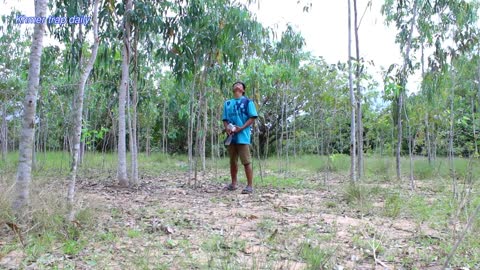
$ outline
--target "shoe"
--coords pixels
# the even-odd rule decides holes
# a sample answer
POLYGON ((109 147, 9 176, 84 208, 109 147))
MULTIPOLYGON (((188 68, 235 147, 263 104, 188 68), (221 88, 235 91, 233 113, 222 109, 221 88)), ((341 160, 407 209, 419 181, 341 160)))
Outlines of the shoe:
POLYGON ((237 189, 238 188, 234 185, 232 184, 227 185, 224 189, 229 191, 233 191, 237 189))
POLYGON ((253 188, 250 186, 246 186, 242 191, 241 193, 244 194, 252 194, 253 192, 253 188))

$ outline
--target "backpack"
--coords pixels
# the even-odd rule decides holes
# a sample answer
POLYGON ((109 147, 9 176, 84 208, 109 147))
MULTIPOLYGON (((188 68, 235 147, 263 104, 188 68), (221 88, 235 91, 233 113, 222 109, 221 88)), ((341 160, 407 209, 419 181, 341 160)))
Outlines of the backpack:
POLYGON ((249 103, 251 100, 246 97, 242 99, 241 100, 241 106, 243 105, 243 108, 241 107, 241 112, 247 116, 248 118, 248 107, 249 103))

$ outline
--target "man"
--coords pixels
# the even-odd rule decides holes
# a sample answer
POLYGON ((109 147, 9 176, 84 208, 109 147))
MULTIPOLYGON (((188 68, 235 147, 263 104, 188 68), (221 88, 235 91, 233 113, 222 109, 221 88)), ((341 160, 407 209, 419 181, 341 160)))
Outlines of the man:
POLYGON ((233 92, 234 98, 226 101, 224 104, 223 114, 222 118, 224 126, 228 135, 232 137, 228 149, 230 160, 231 183, 225 188, 228 190, 237 190, 237 184, 238 160, 239 156, 244 167, 247 180, 247 186, 242 190, 242 194, 249 194, 253 193, 253 171, 251 161, 250 148, 249 150, 251 131, 251 125, 258 116, 254 103, 252 101, 245 97, 245 84, 241 81, 233 83, 233 92))

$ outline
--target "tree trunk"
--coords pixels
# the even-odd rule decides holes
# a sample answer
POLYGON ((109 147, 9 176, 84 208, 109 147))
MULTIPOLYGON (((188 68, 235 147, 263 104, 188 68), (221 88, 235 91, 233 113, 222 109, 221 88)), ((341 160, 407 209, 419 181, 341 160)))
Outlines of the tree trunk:
POLYGON ((207 122, 208 120, 208 101, 206 95, 206 88, 203 93, 203 96, 204 104, 202 108, 203 112, 203 129, 201 133, 201 152, 200 150, 202 165, 202 173, 205 174, 206 168, 206 140, 208 128, 207 122))
POLYGON ((476 123, 475 114, 475 101, 474 97, 471 98, 472 122, 473 133, 474 145, 474 155, 477 155, 478 153, 477 141, 476 130, 476 126, 475 121, 476 123))
POLYGON ((456 175, 455 171, 454 162, 454 151, 453 147, 454 127, 454 89, 455 83, 453 83, 451 87, 450 106, 450 124, 449 135, 448 156, 449 164, 452 182, 452 190, 454 198, 456 199, 458 194, 457 187, 456 175))
POLYGON ((397 129, 398 135, 397 133, 398 138, 396 152, 396 171, 398 181, 401 177, 400 164, 400 156, 402 141, 402 119, 403 99, 404 97, 407 78, 407 67, 409 59, 409 53, 410 53, 413 31, 417 14, 417 0, 414 0, 413 7, 413 17, 411 21, 409 34, 408 39, 406 45, 406 51, 404 57, 404 61, 403 65, 402 70, 401 86, 402 88, 399 94, 398 103, 398 120, 397 129))
POLYGON ((411 126, 405 106, 404 105, 404 109, 405 117, 406 121, 408 130, 408 138, 409 158, 409 163, 410 175, 409 173, 410 179, 410 189, 413 191, 415 189, 413 165, 413 157, 412 153, 413 149, 413 140, 411 130, 411 126))
POLYGON ((129 14, 132 9, 132 0, 126 0, 126 7, 123 24, 123 28, 124 33, 122 51, 122 66, 121 83, 119 91, 119 111, 118 154, 118 162, 117 177, 120 186, 126 187, 129 183, 127 173, 126 148, 126 126, 125 111, 127 90, 129 86, 129 75, 130 49, 130 32, 131 30, 129 14))
MULTIPOLYGON (((320 151, 320 144, 319 140, 318 131, 316 125, 316 117, 314 117, 312 118, 313 126, 314 137, 315 139, 316 149, 317 155, 323 154, 323 141, 322 143, 322 147, 321 145, 322 151, 320 151)), ((319 118, 322 119, 322 116, 320 112, 319 118)), ((315 115, 316 115, 316 113, 312 114, 315 115)))
MULTIPOLYGON (((35 128, 35 119, 37 96, 39 85, 39 81, 41 58, 43 46, 43 38, 46 24, 35 24, 30 54, 28 77, 28 87, 24 103, 24 108, 22 129, 19 150, 19 160, 15 185, 15 196, 13 200, 12 207, 16 216, 21 220, 25 217, 25 209, 29 202, 29 186, 31 179, 33 140, 35 128)), ((46 18, 47 0, 37 0, 35 3, 35 15, 37 18, 42 17, 46 18)))
POLYGON ((150 142, 151 138, 150 131, 150 126, 147 126, 146 131, 146 142, 145 149, 147 158, 148 157, 150 157, 150 142))
POLYGON ((196 127, 195 132, 195 141, 194 172, 194 187, 197 187, 198 179, 198 163, 200 156, 201 147, 200 146, 201 137, 200 136, 201 130, 202 124, 201 126, 202 112, 202 104, 203 106, 202 98, 202 94, 200 91, 199 96, 199 102, 197 110, 196 119, 196 124, 195 122, 196 127))
MULTIPOLYGON (((293 151, 294 159, 296 159, 297 155, 297 151, 296 134, 296 110, 294 110, 293 121, 293 151)), ((294 101, 294 107, 295 109, 297 105, 297 101, 295 96, 294 101)))
POLYGON ((188 149, 189 171, 189 175, 188 184, 190 187, 191 183, 190 182, 192 178, 193 168, 193 137, 194 119, 195 115, 194 114, 194 84, 195 80, 194 78, 192 85, 191 94, 190 92, 189 110, 188 131, 188 149))
POLYGON ((285 145, 284 147, 282 143, 282 148, 285 156, 285 160, 284 171, 285 172, 284 177, 286 177, 286 174, 288 170, 289 156, 289 152, 288 154, 289 148, 289 130, 287 118, 287 94, 290 90, 288 83, 287 86, 287 91, 283 91, 284 95, 283 104, 283 117, 284 129, 282 138, 282 142, 283 142, 283 139, 285 141, 285 145))
POLYGON ((129 177, 129 179, 133 179, 133 170, 134 172, 133 165, 133 141, 132 122, 132 118, 131 107, 132 107, 131 103, 130 92, 128 88, 127 89, 126 98, 127 98, 126 102, 126 106, 127 112, 126 110, 127 116, 127 125, 129 141, 130 161, 131 159, 130 167, 130 174, 128 174, 128 170, 127 169, 127 174, 129 177))
POLYGON ((6 156, 8 152, 8 145, 7 147, 8 139, 8 129, 6 117, 7 112, 6 107, 6 103, 3 103, 2 106, 2 119, 0 136, 1 146, 2 157, 2 161, 6 161, 6 156))
POLYGON ((430 166, 432 161, 432 156, 430 132, 428 117, 428 113, 429 112, 425 113, 425 121, 426 139, 427 152, 428 162, 430 166))
POLYGON ((350 138, 350 148, 351 162, 350 177, 352 182, 355 183, 357 179, 356 178, 356 139, 355 128, 356 124, 355 119, 355 98, 353 88, 352 64, 351 57, 351 49, 352 37, 351 24, 352 26, 351 19, 351 1, 347 0, 348 2, 348 57, 349 79, 349 87, 350 97, 351 115, 350 138))
POLYGON ((358 177, 360 179, 362 178, 364 173, 363 142, 363 134, 362 111, 362 93, 360 83, 361 77, 360 79, 361 71, 360 60, 359 37, 359 29, 357 9, 357 0, 353 0, 354 6, 354 17, 355 33, 356 55, 356 62, 357 62, 355 74, 356 79, 357 97, 357 117, 356 121, 357 121, 356 127, 357 131, 357 157, 358 161, 357 165, 358 177))
POLYGON ((214 117, 214 109, 210 110, 210 117, 212 124, 211 122, 210 129, 210 135, 211 151, 211 157, 210 157, 213 162, 213 164, 215 164, 214 159, 215 161, 215 142, 214 144, 215 139, 214 135, 215 123, 217 119, 215 118, 214 117))
POLYGON ((132 163, 132 184, 137 186, 138 182, 138 149, 137 128, 137 108, 138 102, 137 81, 139 72, 138 65, 138 49, 137 45, 139 36, 138 35, 138 28, 136 28, 134 36, 134 61, 135 75, 132 82, 132 131, 132 151, 131 155, 132 163))
MULTIPOLYGON (((437 139, 436 134, 433 138, 432 157, 435 162, 437 155, 437 139)), ((436 123, 433 123, 432 130, 432 134, 435 134, 435 129, 436 131, 435 124, 436 123)))
MULTIPOLYGON (((396 176, 399 181, 401 177, 400 159, 400 155, 402 142, 402 117, 401 110, 399 109, 399 111, 397 123, 397 142, 396 149, 395 154, 396 152, 396 176)), ((399 96, 398 100, 398 104, 399 108, 403 106, 403 93, 400 93, 399 96)))
POLYGON ((166 146, 167 135, 166 128, 166 107, 167 105, 166 96, 163 101, 162 121, 162 153, 165 155, 167 151, 166 146))
POLYGON ((94 41, 91 55, 89 61, 82 71, 77 91, 74 98, 73 125, 74 125, 72 137, 72 146, 71 162, 67 200, 69 213, 68 214, 68 220, 71 221, 74 219, 74 201, 77 170, 80 148, 80 144, 82 124, 83 107, 84 97, 84 89, 90 73, 93 68, 99 46, 98 29, 98 0, 94 2, 93 20, 94 41))

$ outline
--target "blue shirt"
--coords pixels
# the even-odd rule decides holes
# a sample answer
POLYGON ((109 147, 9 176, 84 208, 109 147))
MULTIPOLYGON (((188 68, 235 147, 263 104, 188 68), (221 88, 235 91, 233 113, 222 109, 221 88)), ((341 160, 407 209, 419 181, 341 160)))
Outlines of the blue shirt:
MULTIPOLYGON (((239 98, 227 100, 224 105, 222 120, 237 126, 241 127, 246 123, 249 118, 257 118, 258 116, 255 106, 253 101, 249 100, 248 103, 243 99, 247 98, 243 96, 239 98)), ((237 133, 233 136, 231 144, 250 144, 251 140, 251 126, 248 127, 237 133)))

